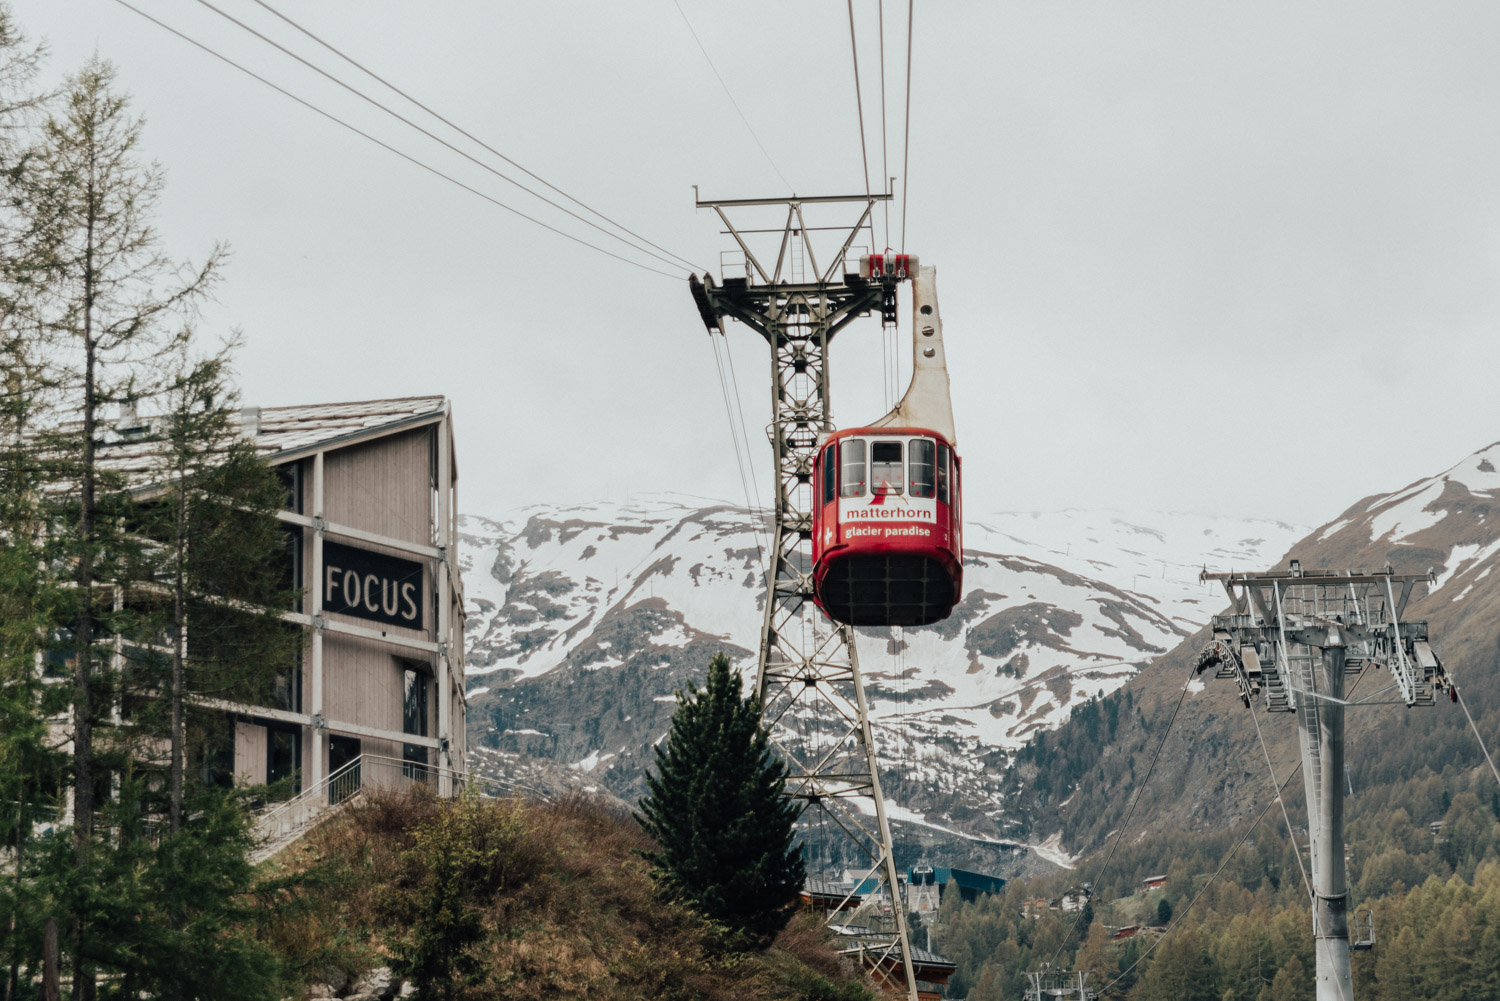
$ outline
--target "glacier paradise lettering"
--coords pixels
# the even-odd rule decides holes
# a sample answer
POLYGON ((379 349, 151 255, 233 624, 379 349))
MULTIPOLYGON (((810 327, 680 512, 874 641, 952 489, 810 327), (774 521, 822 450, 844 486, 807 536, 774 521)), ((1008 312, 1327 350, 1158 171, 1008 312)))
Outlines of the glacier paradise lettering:
POLYGON ((843 529, 843 537, 845 541, 857 538, 877 537, 886 538, 919 536, 924 538, 930 537, 931 531, 927 526, 909 525, 907 526, 850 526, 843 529))

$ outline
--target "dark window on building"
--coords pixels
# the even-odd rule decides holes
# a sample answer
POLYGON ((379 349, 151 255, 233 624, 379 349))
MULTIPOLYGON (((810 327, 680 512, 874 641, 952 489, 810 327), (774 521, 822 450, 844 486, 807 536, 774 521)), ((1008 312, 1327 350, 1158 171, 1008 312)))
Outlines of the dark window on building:
POLYGON ((867 443, 860 439, 846 439, 839 445, 840 463, 840 497, 860 497, 866 494, 866 453, 867 443))
POLYGON ((926 439, 914 439, 910 445, 911 496, 929 498, 934 496, 935 488, 935 461, 936 443, 926 439))
POLYGON ((286 493, 286 509, 295 513, 302 513, 302 501, 301 494, 302 480, 300 463, 292 463, 275 467, 275 471, 286 493))
POLYGON ((74 632, 66 627, 54 631, 43 655, 43 673, 46 678, 63 678, 72 676, 76 667, 77 655, 74 632))
POLYGON ((284 588, 298 592, 295 607, 297 611, 303 611, 301 592, 303 588, 303 542, 304 530, 301 526, 281 525, 283 539, 283 574, 281 583, 284 588))
POLYGON ((300 731, 294 728, 267 727, 267 765, 266 774, 268 783, 273 783, 287 779, 294 779, 291 790, 293 794, 300 792, 301 743, 300 731))
POLYGON ((904 492, 905 483, 902 442, 874 442, 871 446, 870 478, 873 492, 877 494, 900 494, 904 492))
POLYGON ((195 747, 190 747, 190 754, 200 779, 205 785, 229 788, 233 786, 234 772, 234 723, 228 716, 213 715, 204 721, 195 747))
POLYGON ((293 666, 277 674, 272 684, 271 699, 272 707, 291 712, 302 712, 302 675, 300 667, 293 666))
POLYGON ((950 448, 946 445, 939 445, 937 453, 937 499, 943 503, 949 503, 950 491, 949 483, 950 473, 950 448))
MULTIPOLYGON (((425 671, 408 666, 403 668, 403 733, 419 736, 428 736, 428 696, 429 680, 425 671)), ((403 772, 408 777, 425 778, 425 767, 428 763, 428 748, 419 745, 405 744, 403 748, 403 772)))
POLYGON ((822 503, 826 504, 831 502, 837 497, 836 482, 836 459, 837 445, 826 447, 823 453, 823 459, 821 471, 822 479, 822 503))

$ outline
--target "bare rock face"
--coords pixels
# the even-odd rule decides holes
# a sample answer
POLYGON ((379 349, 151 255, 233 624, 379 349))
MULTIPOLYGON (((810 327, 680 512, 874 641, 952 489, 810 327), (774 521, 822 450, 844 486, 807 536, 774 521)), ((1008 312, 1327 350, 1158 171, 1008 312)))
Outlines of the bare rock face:
POLYGON ((366 973, 355 981, 352 990, 352 994, 348 995, 346 1001, 389 1001, 396 996, 399 984, 390 967, 380 967, 366 973))

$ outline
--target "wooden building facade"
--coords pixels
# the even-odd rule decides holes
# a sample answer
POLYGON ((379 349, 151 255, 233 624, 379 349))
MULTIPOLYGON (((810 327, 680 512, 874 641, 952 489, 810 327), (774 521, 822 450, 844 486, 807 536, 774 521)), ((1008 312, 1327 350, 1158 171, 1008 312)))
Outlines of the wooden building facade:
POLYGON ((242 413, 243 432, 287 485, 287 506, 279 515, 287 533, 293 579, 302 591, 301 607, 285 617, 305 631, 301 665, 278 693, 278 705, 219 704, 234 720, 233 768, 237 782, 259 783, 296 776, 299 791, 311 790, 362 758, 394 767, 364 769, 364 784, 390 782, 390 776, 424 782, 449 796, 466 768, 463 620, 463 594, 457 565, 456 470, 451 407, 442 396, 250 409, 242 413))

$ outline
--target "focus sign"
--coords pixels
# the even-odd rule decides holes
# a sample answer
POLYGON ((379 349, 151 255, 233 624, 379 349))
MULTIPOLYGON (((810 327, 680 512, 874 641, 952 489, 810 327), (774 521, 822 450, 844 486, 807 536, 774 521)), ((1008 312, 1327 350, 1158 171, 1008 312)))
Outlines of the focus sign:
POLYGON ((369 551, 325 540, 323 547, 324 563, 323 610, 419 630, 424 628, 423 566, 419 562, 369 551))

